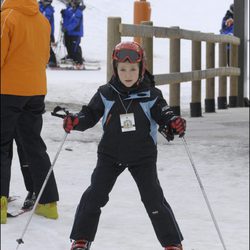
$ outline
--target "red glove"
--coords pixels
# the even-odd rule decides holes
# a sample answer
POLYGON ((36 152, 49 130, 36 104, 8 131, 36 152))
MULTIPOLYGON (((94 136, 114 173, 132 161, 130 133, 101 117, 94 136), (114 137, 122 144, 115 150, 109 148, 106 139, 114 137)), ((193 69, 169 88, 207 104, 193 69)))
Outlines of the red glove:
POLYGON ((183 137, 185 133, 186 127, 186 120, 178 116, 174 116, 176 117, 173 117, 170 123, 170 127, 176 131, 176 133, 180 136, 178 137, 183 137))
POLYGON ((70 133, 70 131, 74 129, 76 125, 77 126, 79 123, 79 119, 77 115, 70 114, 66 116, 65 117, 63 123, 63 127, 66 132, 69 133, 70 133))

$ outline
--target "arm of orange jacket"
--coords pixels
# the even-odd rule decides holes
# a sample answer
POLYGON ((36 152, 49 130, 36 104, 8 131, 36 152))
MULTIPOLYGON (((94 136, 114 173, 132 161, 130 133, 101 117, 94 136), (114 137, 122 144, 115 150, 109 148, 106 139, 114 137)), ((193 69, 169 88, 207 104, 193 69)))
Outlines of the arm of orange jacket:
POLYGON ((7 25, 8 21, 8 18, 11 14, 12 10, 8 11, 5 11, 1 13, 1 70, 4 65, 8 52, 10 44, 10 33, 9 26, 7 25))

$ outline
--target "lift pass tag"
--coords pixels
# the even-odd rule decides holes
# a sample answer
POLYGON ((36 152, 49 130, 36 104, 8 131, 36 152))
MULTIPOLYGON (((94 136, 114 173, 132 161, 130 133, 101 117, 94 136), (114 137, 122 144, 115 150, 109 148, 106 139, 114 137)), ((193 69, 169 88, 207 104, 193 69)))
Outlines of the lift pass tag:
POLYGON ((136 131, 134 130, 136 130, 135 123, 134 114, 132 113, 128 113, 126 114, 121 114, 120 117, 121 126, 122 132, 136 131))

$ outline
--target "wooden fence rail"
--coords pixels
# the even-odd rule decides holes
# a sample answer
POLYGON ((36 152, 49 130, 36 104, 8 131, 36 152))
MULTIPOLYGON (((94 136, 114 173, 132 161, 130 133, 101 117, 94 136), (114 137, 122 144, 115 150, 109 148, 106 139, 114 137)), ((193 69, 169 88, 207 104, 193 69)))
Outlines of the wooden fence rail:
MULTIPOLYGON (((202 115, 201 94, 201 80, 206 78, 206 87, 205 112, 215 112, 215 77, 219 77, 219 88, 217 100, 218 109, 225 109, 228 107, 237 107, 238 76, 240 75, 240 70, 238 66, 238 47, 240 43, 240 39, 234 36, 224 35, 219 35, 181 29, 178 27, 169 27, 171 28, 153 26, 153 22, 144 22, 140 25, 123 24, 120 17, 108 17, 107 63, 109 64, 112 51, 116 44, 120 42, 122 37, 141 37, 141 43, 146 52, 148 70, 153 74, 153 38, 166 38, 170 40, 169 53, 169 73, 165 74, 155 74, 156 85, 170 84, 169 89, 169 104, 176 114, 181 114, 180 99, 180 83, 191 81, 192 87, 192 93, 190 107, 190 111, 191 117, 198 117, 202 115), (191 53, 192 59, 191 72, 180 72, 180 63, 181 39, 191 40, 192 44, 192 49, 191 53), (201 43, 206 41, 206 70, 201 69, 202 54, 201 52, 202 48, 201 43), (215 69, 215 45, 219 44, 219 67, 215 69), (227 77, 230 77, 230 91, 229 98, 227 96, 227 77), (228 55, 228 48, 230 48, 230 62, 227 61, 228 55), (229 106, 227 103, 228 98, 229 100, 229 106)), ((107 65, 107 79, 110 79, 112 72, 110 65, 107 65)))

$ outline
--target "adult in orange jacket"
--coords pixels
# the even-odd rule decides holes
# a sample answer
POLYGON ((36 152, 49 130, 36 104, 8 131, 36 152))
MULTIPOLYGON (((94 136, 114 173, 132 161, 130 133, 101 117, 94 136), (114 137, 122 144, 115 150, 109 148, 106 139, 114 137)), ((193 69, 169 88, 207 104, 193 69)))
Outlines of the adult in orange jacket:
MULTIPOLYGON (((50 53, 50 26, 48 20, 41 14, 36 0, 4 0, 1 6, 1 224, 6 223, 7 209, 7 199, 9 195, 11 156, 11 149, 16 128, 20 131, 21 140, 30 165, 30 169, 34 184, 36 195, 39 192, 51 165, 50 159, 46 151, 46 146, 40 135, 42 127, 42 115, 45 111, 45 106, 44 99, 47 92, 46 83, 46 65, 48 61, 50 53)), ((54 175, 52 173, 36 209, 35 213, 55 220, 58 216, 56 202, 59 198, 54 175)))

